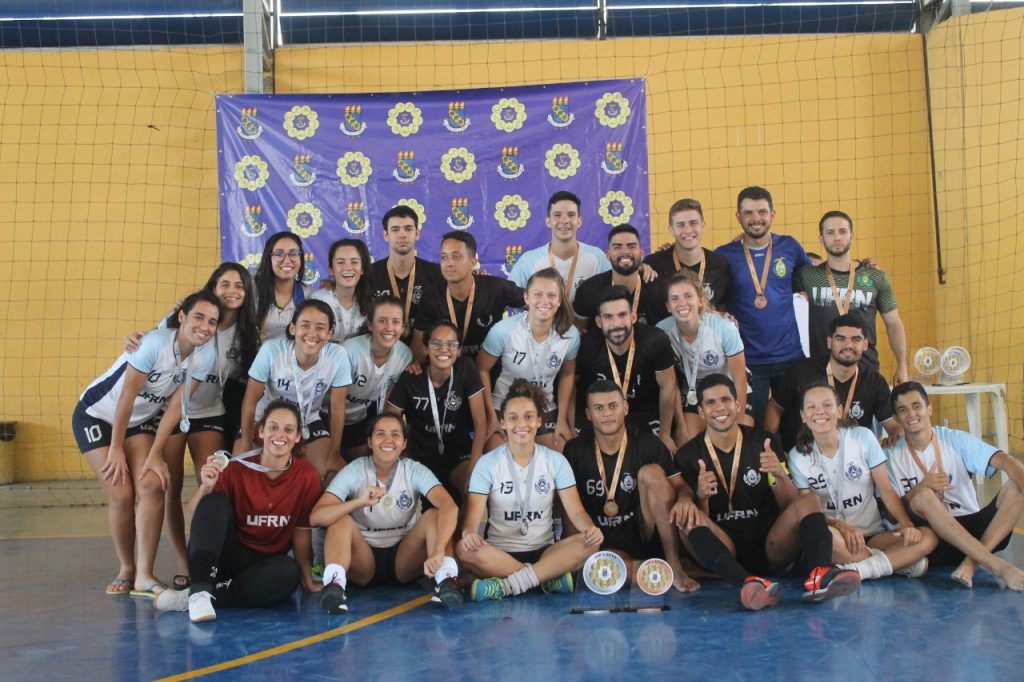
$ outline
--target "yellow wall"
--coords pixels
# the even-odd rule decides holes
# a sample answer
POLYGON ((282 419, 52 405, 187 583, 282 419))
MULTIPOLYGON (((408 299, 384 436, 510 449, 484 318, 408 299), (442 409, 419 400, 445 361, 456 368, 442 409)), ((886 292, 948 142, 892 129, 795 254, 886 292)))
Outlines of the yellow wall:
MULTIPOLYGON (((1007 383, 1011 448, 1018 452, 1024 447, 1022 392, 1024 388, 1024 273, 1024 131, 1024 90, 1022 84, 1024 9, 970 15, 949 21, 932 31, 927 40, 937 168, 940 229, 947 284, 936 288, 936 343, 940 349, 957 343, 969 348, 974 364, 969 376, 973 381, 1007 383)), ((943 415, 962 424, 958 409, 944 402, 943 415)))
MULTIPOLYGON (((748 184, 765 184, 776 196, 776 228, 818 251, 816 221, 825 210, 840 208, 856 217, 856 255, 873 255, 893 278, 913 347, 934 338, 935 281, 923 50, 920 35, 778 37, 418 44, 284 49, 277 53, 277 81, 279 93, 386 91, 495 86, 608 78, 647 78, 653 243, 668 239, 666 209, 677 197, 696 196, 706 207, 708 245, 718 245, 738 232, 733 215, 736 191, 748 184)), ((15 247, 0 253, 0 271, 9 273, 10 295, 0 294, 3 369, 0 417, 19 420, 16 473, 20 480, 81 477, 84 472, 67 424, 79 391, 114 359, 125 331, 148 326, 174 299, 201 284, 217 260, 218 222, 213 94, 240 91, 241 49, 204 48, 145 51, 0 52, 0 85, 5 95, 0 111, 0 176, 8 190, 2 197, 15 247)), ((602 237, 596 217, 584 225, 585 241, 601 243, 602 237)))

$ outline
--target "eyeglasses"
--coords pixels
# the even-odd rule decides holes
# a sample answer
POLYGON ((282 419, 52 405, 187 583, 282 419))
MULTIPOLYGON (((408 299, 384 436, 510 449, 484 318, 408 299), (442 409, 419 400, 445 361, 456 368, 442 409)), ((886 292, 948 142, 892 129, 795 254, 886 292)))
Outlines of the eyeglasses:
POLYGON ((271 259, 279 261, 284 260, 286 257, 293 260, 297 260, 302 257, 302 253, 297 250, 284 251, 282 250, 276 250, 271 253, 271 259))
POLYGON ((450 350, 457 350, 460 346, 460 342, 456 340, 443 341, 438 339, 433 339, 428 342, 429 347, 434 350, 439 350, 445 347, 450 350))

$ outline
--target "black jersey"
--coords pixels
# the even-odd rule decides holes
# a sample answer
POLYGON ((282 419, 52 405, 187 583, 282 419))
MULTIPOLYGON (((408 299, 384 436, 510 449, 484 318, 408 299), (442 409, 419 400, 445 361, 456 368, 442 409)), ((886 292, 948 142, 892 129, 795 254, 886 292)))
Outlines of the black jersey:
MULTIPOLYGON (((767 475, 760 471, 760 454, 763 449, 768 433, 754 427, 739 425, 743 435, 742 450, 736 485, 732 498, 732 512, 729 508, 728 483, 731 476, 734 454, 716 449, 721 467, 726 478, 725 485, 719 476, 717 493, 709 499, 710 519, 724 529, 739 530, 770 525, 778 518, 780 511, 767 475)), ((675 462, 691 489, 696 491, 698 487, 699 462, 703 460, 708 471, 716 471, 704 439, 705 433, 701 432, 676 452, 675 462)), ((777 439, 772 438, 772 450, 782 458, 777 439)))
POLYGON ((435 394, 438 419, 441 423, 444 452, 440 452, 427 383, 429 379, 427 369, 419 374, 404 372, 391 392, 388 403, 402 410, 409 428, 409 437, 405 455, 424 464, 444 481, 457 463, 467 458, 471 450, 474 427, 469 400, 484 389, 473 361, 460 357, 453 366, 450 381, 435 389, 435 394))
MULTIPOLYGON (((572 304, 576 316, 587 320, 590 328, 596 327, 595 319, 598 313, 598 300, 603 291, 612 285, 612 271, 607 271, 593 276, 585 280, 579 286, 572 304)), ((665 303, 668 281, 660 278, 653 282, 641 284, 639 303, 636 310, 638 323, 646 324, 652 326, 669 315, 665 303)))
MULTIPOLYGON (((827 382, 826 361, 805 358, 791 364, 773 392, 772 399, 783 409, 779 435, 786 452, 793 447, 802 422, 800 417, 801 399, 804 391, 811 385, 827 382)), ((848 415, 861 426, 871 429, 873 418, 880 423, 893 417, 890 402, 890 388, 882 375, 862 361, 859 366, 859 373, 848 415)), ((834 381, 841 405, 845 405, 853 379, 844 382, 834 381)))
MULTIPOLYGON (((417 316, 420 304, 424 295, 445 284, 439 264, 415 257, 415 282, 409 314, 410 319, 407 323, 407 329, 415 328, 414 322, 417 316)), ((389 258, 385 258, 372 264, 370 270, 370 282, 374 297, 388 294, 395 295, 387 269, 389 258)), ((398 290, 397 297, 405 303, 409 284, 409 277, 402 278, 396 277, 396 283, 398 290)), ((403 342, 409 343, 411 336, 402 336, 403 342)))
MULTIPOLYGON (((614 499, 618 507, 618 515, 605 516, 604 508, 607 498, 596 461, 594 435, 588 434, 572 439, 566 445, 563 453, 572 468, 581 500, 587 513, 604 534, 602 549, 619 549, 638 559, 643 544, 639 476, 640 469, 647 464, 659 464, 669 477, 680 475, 670 453, 657 437, 646 431, 627 427, 627 446, 614 499)), ((610 484, 615 468, 617 452, 603 453, 606 480, 610 484)))
MULTIPOLYGON (((625 391, 629 409, 626 424, 657 434, 660 420, 660 390, 656 377, 656 372, 674 369, 674 354, 668 336, 659 329, 636 323, 633 328, 633 335, 636 340, 636 350, 628 386, 625 391)), ((586 392, 593 381, 600 379, 614 380, 608 355, 608 347, 602 331, 596 327, 584 334, 576 360, 576 408, 575 425, 581 432, 590 430, 585 413, 586 392)), ((629 350, 620 356, 613 353, 620 378, 625 372, 629 350)))
MULTIPOLYGON (((474 275, 476 285, 470 323, 465 336, 462 340, 462 357, 475 358, 491 327, 504 317, 507 309, 519 309, 524 307, 524 291, 515 284, 507 280, 487 275, 474 275)), ((442 285, 424 294, 414 326, 414 330, 424 332, 434 323, 441 320, 447 320, 455 324, 462 338, 468 300, 462 301, 452 298, 456 320, 452 320, 447 305, 447 282, 442 281, 442 285)))
MULTIPOLYGON (((703 248, 705 260, 705 269, 703 281, 705 290, 710 304, 717 310, 726 310, 731 289, 731 268, 729 263, 726 259, 710 250, 703 248)), ((665 282, 666 288, 671 277, 677 272, 672 249, 666 249, 649 255, 644 261, 658 274, 660 280, 665 282)), ((692 266, 683 264, 682 267, 699 274, 699 264, 692 266)))

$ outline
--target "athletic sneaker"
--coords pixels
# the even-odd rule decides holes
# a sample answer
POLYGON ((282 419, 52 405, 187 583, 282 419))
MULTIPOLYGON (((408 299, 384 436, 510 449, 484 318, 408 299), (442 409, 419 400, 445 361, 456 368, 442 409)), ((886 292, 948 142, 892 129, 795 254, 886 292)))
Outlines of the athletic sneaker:
POLYGON ((188 608, 190 621, 194 623, 200 623, 214 621, 216 618, 216 613, 212 603, 215 598, 208 592, 202 591, 190 595, 188 599, 188 608))
POLYGON ((909 578, 919 578, 925 575, 929 568, 929 562, 926 556, 916 562, 896 572, 909 578))
POLYGON ((500 578, 490 578, 474 580, 470 589, 470 596, 473 601, 496 600, 500 600, 506 596, 504 585, 504 581, 500 578))
POLYGON ((745 579, 740 596, 741 604, 748 610, 757 611, 767 607, 777 605, 780 599, 781 586, 777 583, 757 576, 749 576, 745 579))
POLYGON ((574 580, 571 571, 560 576, 546 581, 540 587, 545 594, 550 594, 563 593, 568 594, 574 592, 574 580))
POLYGON ((461 605, 465 599, 463 593, 460 583, 456 577, 450 577, 445 579, 440 583, 435 583, 433 594, 431 601, 436 603, 440 603, 449 608, 461 605))
POLYGON ((822 602, 834 598, 850 594, 859 588, 862 579, 857 571, 834 566, 819 566, 812 569, 804 584, 806 590, 803 595, 804 601, 813 602, 822 602))
POLYGON ((311 566, 311 575, 314 582, 323 582, 325 566, 322 562, 320 563, 316 563, 311 566))
POLYGON ((173 590, 169 589, 161 592, 156 598, 154 604, 156 609, 166 612, 171 611, 186 611, 189 607, 189 590, 173 590))
POLYGON ((340 614, 348 612, 347 599, 345 589, 337 582, 332 582, 324 587, 319 598, 319 603, 322 609, 331 614, 340 614))

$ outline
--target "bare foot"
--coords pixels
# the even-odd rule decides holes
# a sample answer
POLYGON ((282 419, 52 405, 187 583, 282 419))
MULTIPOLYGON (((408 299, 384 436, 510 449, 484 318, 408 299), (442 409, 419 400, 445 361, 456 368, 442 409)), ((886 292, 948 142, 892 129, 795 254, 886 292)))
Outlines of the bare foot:
POLYGON ((700 588, 700 584, 684 572, 680 570, 674 573, 673 585, 677 591, 684 593, 697 592, 700 588))
POLYGON ((968 589, 973 587, 973 579, 977 566, 971 559, 965 558, 957 569, 951 574, 951 578, 968 589))
POLYGON ((1024 591, 1024 571, 1003 560, 1003 562, 998 571, 994 573, 1001 586, 1016 591, 1024 591))

